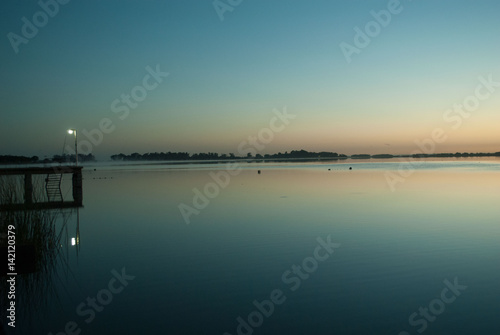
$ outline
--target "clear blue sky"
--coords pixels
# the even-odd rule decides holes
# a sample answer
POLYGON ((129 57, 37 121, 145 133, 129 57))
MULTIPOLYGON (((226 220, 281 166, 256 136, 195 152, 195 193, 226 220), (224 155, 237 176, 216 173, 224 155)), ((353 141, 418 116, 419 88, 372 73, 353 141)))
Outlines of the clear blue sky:
POLYGON ((361 28, 374 19, 370 11, 387 10, 389 1, 263 0, 245 0, 223 15, 222 22, 211 0, 142 0, 68 1, 41 27, 36 35, 13 48, 11 32, 23 38, 23 16, 33 23, 33 16, 42 10, 36 1, 4 0, 1 6, 1 87, 0 154, 51 156, 61 153, 65 139, 69 143, 74 140, 65 132, 69 128, 78 128, 80 139, 84 140, 83 131, 97 129, 102 119, 111 119, 113 130, 92 147, 92 153, 103 159, 114 153, 169 151, 236 153, 240 143, 269 125, 274 109, 286 109, 297 117, 263 149, 262 153, 302 149, 318 151, 325 150, 346 153, 408 153, 418 148, 413 141, 429 138, 434 128, 442 128, 448 138, 436 148, 436 152, 463 151, 500 151, 500 86, 459 124, 457 113, 448 114, 449 122, 443 119, 446 110, 474 93, 481 76, 500 82, 499 1, 401 0, 399 14, 392 14, 391 21, 347 62, 340 46, 343 41, 354 46, 355 27, 361 28), (170 74, 122 120, 111 108, 112 102, 142 83, 148 67, 157 67, 170 74))

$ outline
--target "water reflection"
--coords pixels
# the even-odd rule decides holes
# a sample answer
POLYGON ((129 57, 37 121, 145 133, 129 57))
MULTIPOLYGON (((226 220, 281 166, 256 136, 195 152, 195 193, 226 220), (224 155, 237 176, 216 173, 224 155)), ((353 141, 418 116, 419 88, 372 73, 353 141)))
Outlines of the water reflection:
POLYGON ((388 165, 365 167, 354 165, 352 172, 337 165, 312 166, 295 164, 288 167, 245 166, 189 225, 185 224, 178 208, 179 203, 193 201, 193 188, 200 188, 212 180, 209 173, 223 168, 134 170, 106 169, 85 172, 86 205, 66 224, 67 230, 57 230, 64 247, 59 250, 59 272, 51 278, 58 297, 47 304, 51 314, 39 323, 48 331, 62 330, 68 321, 75 320, 85 334, 130 333, 153 332, 187 334, 221 334, 236 327, 235 318, 250 314, 253 300, 269 299, 269 292, 280 287, 282 273, 310 255, 318 237, 332 236, 332 240, 342 244, 337 256, 326 262, 287 299, 256 333, 311 334, 329 333, 397 334, 403 330, 415 333, 407 321, 410 314, 429 303, 443 288, 443 280, 457 278, 470 288, 435 322, 429 325, 429 333, 478 334, 474 329, 480 327, 481 333, 496 334, 500 329, 496 322, 500 274, 498 267, 500 229, 498 218, 500 175, 497 168, 458 169, 445 164, 436 169, 419 169, 392 193, 383 177, 388 165), (137 278, 89 323, 74 308, 107 287, 112 271, 124 267, 137 278), (81 252, 80 227, 87 247, 81 252))

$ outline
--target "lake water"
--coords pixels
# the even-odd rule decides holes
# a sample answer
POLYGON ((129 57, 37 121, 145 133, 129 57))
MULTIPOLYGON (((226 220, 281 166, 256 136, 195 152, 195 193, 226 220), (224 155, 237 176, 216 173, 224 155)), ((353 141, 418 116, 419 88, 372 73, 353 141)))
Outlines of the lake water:
MULTIPOLYGON (((66 213, 66 224, 61 230, 61 247, 53 274, 42 283, 46 289, 28 298, 30 310, 18 303, 17 334, 372 334, 500 334, 498 315, 500 307, 500 163, 498 159, 427 160, 417 165, 402 165, 398 160, 297 163, 244 163, 230 168, 224 164, 174 165, 157 164, 90 166, 84 169, 84 208, 66 213)), ((71 196, 66 182, 64 194, 71 196)))

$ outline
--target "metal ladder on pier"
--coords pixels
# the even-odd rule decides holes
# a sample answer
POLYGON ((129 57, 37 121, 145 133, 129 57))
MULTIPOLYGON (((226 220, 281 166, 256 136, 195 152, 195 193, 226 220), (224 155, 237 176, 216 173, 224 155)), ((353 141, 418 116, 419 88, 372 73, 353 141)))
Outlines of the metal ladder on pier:
POLYGON ((45 178, 46 183, 45 186, 47 197, 49 202, 62 202, 63 200, 61 189, 61 186, 62 174, 48 174, 46 180, 45 178))

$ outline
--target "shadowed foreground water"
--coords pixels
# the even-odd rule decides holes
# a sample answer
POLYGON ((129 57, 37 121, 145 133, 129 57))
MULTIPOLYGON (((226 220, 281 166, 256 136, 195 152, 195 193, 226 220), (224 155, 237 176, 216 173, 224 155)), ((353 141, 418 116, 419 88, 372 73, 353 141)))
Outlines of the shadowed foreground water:
POLYGON ((37 311, 17 320, 17 334, 77 334, 161 334, 401 334, 500 334, 498 321, 500 269, 500 230, 498 206, 500 198, 500 166, 496 161, 455 163, 430 162, 421 166, 392 192, 383 173, 397 169, 392 163, 246 165, 224 188, 202 209, 193 207, 194 187, 203 192, 205 185, 213 181, 210 173, 225 171, 224 164, 168 169, 161 165, 84 169, 84 208, 79 210, 79 244, 72 246, 70 240, 76 233, 76 213, 72 213, 66 233, 69 245, 62 245, 61 258, 51 282, 54 291, 36 301, 44 301, 37 311), (178 207, 182 202, 200 212, 189 216, 190 224, 186 223, 178 207))

